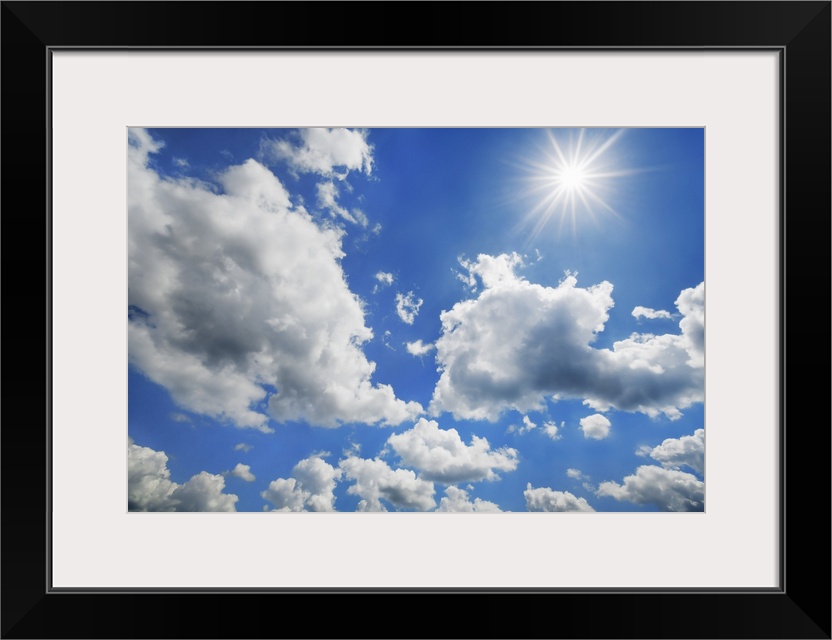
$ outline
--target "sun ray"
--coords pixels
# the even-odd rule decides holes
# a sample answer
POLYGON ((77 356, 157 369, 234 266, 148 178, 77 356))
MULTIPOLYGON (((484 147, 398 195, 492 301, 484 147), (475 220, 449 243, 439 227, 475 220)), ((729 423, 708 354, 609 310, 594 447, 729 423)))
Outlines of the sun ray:
POLYGON ((618 218, 622 217, 610 202, 615 181, 634 172, 616 165, 612 149, 626 131, 622 128, 608 135, 604 130, 580 129, 576 131, 546 130, 548 145, 541 157, 527 159, 526 196, 536 199, 525 219, 525 224, 530 224, 533 238, 539 235, 555 217, 559 219, 558 227, 561 232, 568 223, 573 234, 577 234, 580 221, 586 218, 597 224, 602 213, 618 218))

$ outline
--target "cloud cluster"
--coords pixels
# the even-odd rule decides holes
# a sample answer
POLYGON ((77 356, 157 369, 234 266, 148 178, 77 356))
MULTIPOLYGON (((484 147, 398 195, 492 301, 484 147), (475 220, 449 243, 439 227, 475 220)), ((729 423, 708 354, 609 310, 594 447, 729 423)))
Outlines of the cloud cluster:
POLYGON ((404 465, 418 468, 421 478, 447 483, 466 481, 494 480, 500 477, 495 471, 513 471, 518 464, 517 450, 504 447, 493 451, 487 439, 473 435, 471 445, 465 445, 455 429, 441 430, 438 423, 421 418, 411 430, 389 436, 387 443, 400 457, 404 465))
POLYGON ((170 480, 170 472, 167 467, 168 457, 164 452, 137 445, 131 440, 128 444, 128 511, 178 511, 182 512, 209 511, 229 512, 236 511, 235 503, 239 500, 236 495, 224 493, 225 481, 222 475, 215 475, 203 471, 195 475, 182 485, 170 480))
POLYGON ((381 459, 364 459, 354 456, 349 456, 338 464, 348 480, 355 481, 347 490, 349 494, 361 497, 357 511, 387 511, 386 506, 381 502, 382 498, 398 509, 407 509, 419 511, 429 511, 437 507, 434 498, 435 491, 433 483, 419 478, 413 471, 402 469, 393 469, 381 459))
POLYGON ((595 511, 584 498, 580 498, 575 496, 569 492, 557 491, 545 487, 535 488, 529 483, 524 493, 526 505, 528 511, 542 512, 593 512, 595 511))
POLYGON ((446 497, 441 498, 437 512, 489 512, 493 513, 502 511, 496 503, 476 498, 472 501, 469 499, 468 492, 455 486, 448 486, 445 490, 446 497))
POLYGON ((663 511, 704 511, 704 483, 689 473, 657 466, 645 465, 639 467, 634 474, 624 478, 623 485, 612 482, 601 482, 596 493, 599 496, 611 496, 617 500, 631 502, 637 504, 653 504, 663 511))
POLYGON ((704 429, 697 429, 694 434, 675 439, 671 438, 665 440, 659 445, 652 449, 648 448, 643 452, 667 468, 678 469, 685 465, 700 474, 704 473, 704 458, 705 452, 704 429))
POLYGON ((412 325, 424 301, 416 296, 412 291, 405 294, 397 293, 395 299, 397 316, 405 323, 412 325))
MULTIPOLYGON (((303 420, 318 426, 335 427, 343 423, 380 423, 394 425, 413 418, 423 410, 418 403, 399 400, 390 386, 370 381, 376 366, 365 357, 361 345, 372 338, 372 331, 366 326, 360 300, 350 291, 340 264, 342 230, 317 224, 300 208, 293 208, 287 190, 267 168, 253 160, 229 168, 217 178, 223 192, 189 178, 162 178, 148 165, 148 158, 162 146, 143 129, 131 129, 128 162, 129 240, 129 354, 131 363, 168 390, 177 404, 192 411, 268 432, 269 416, 280 422, 303 420), (278 391, 269 397, 271 386, 278 391)), ((326 173, 337 166, 369 170, 368 153, 353 134, 302 132, 303 145, 288 155, 297 167, 326 173), (312 153, 322 139, 331 145, 326 150, 312 153)))
POLYGON ((268 489, 262 492, 261 496, 275 506, 274 511, 310 511, 317 512, 334 511, 334 489, 342 474, 341 470, 322 460, 329 453, 319 453, 302 460, 294 468, 289 479, 278 478, 270 483, 268 489))
POLYGON ((704 284, 682 291, 676 303, 682 315, 681 334, 635 334, 614 344, 611 350, 591 346, 604 327, 613 304, 611 283, 605 281, 587 288, 578 287, 576 276, 568 273, 557 287, 545 287, 528 281, 515 273, 523 259, 517 254, 495 256, 480 255, 475 262, 461 262, 472 279, 480 279, 484 288, 477 297, 459 302, 441 314, 442 334, 435 344, 441 373, 429 408, 433 416, 447 410, 457 418, 496 420, 504 410, 514 409, 522 413, 543 409, 545 399, 580 399, 597 412, 615 409, 679 418, 683 409, 704 399, 704 284))

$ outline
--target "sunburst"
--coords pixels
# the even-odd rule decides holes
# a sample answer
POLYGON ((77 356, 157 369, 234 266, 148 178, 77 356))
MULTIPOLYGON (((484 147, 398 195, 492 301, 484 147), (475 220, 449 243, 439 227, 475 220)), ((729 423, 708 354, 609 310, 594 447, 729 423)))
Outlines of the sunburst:
POLYGON ((527 195, 533 197, 536 202, 526 219, 533 224, 533 236, 539 234, 554 218, 558 218, 560 230, 568 223, 576 234, 579 220, 586 217, 597 223, 599 212, 618 217, 618 213, 610 203, 614 179, 629 175, 632 171, 617 166, 609 151, 625 132, 623 128, 610 134, 603 130, 569 130, 547 131, 549 145, 538 159, 528 159, 527 195))

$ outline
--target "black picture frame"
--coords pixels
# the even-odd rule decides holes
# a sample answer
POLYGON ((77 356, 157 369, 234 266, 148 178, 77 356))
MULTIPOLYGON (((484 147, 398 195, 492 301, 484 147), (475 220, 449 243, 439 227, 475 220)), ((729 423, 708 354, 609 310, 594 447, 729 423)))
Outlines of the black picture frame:
POLYGON ((2 508, 0 632, 3 638, 201 637, 206 638, 298 636, 298 621, 308 637, 377 637, 830 638, 830 411, 829 407, 830 219, 830 2, 747 2, 316 3, 272 2, 3 2, 0 17, 2 104, 2 281, 4 357, 2 383, 2 508), (48 554, 50 518, 50 285, 50 122, 49 93, 51 52, 60 49, 121 49, 130 48, 231 48, 493 49, 560 48, 627 50, 693 49, 697 50, 764 49, 779 51, 781 67, 781 167, 780 326, 781 532, 780 587, 772 590, 396 590, 357 590, 157 592, 153 590, 56 592, 50 588, 48 554), (367 620, 367 610, 328 612, 307 620, 301 607, 330 607, 344 603, 371 608, 378 615, 391 606, 406 630, 367 620))

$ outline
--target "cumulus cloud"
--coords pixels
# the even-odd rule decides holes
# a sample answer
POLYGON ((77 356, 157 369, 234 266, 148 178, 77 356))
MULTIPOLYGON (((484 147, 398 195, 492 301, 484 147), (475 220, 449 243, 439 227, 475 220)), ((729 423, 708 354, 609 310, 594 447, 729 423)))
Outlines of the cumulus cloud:
POLYGON ((599 496, 611 496, 617 500, 631 502, 637 504, 653 504, 663 511, 704 511, 704 483, 690 473, 649 465, 639 466, 634 475, 624 477, 623 486, 613 482, 601 482, 596 493, 599 496))
POLYGON ((682 292, 676 302, 682 317, 680 334, 635 334, 614 344, 612 349, 592 347, 598 333, 603 331, 613 304, 613 285, 605 281, 586 288, 577 287, 577 277, 568 272, 557 287, 543 287, 515 274, 523 259, 516 254, 495 256, 480 255, 476 262, 463 262, 471 277, 479 278, 484 288, 476 298, 462 301, 441 314, 442 334, 435 344, 441 373, 429 408, 434 416, 449 410, 456 418, 496 420, 507 408, 523 413, 543 409, 545 399, 580 399, 597 412, 616 409, 678 419, 683 409, 704 399, 703 349, 704 345, 704 283, 682 292))
POLYGON ((705 452, 704 429, 697 429, 694 434, 675 439, 671 438, 665 440, 659 445, 651 449, 647 447, 643 452, 664 466, 664 467, 677 469, 685 465, 700 474, 704 473, 704 456, 705 452))
POLYGON ((387 443, 400 457, 404 465, 418 469, 421 478, 446 483, 454 483, 462 481, 494 480, 500 478, 496 471, 513 471, 518 465, 517 450, 505 447, 493 451, 487 439, 473 435, 471 444, 466 446, 455 429, 441 430, 438 423, 421 418, 411 430, 389 436, 387 443))
POLYGON ((381 285, 388 286, 393 284, 394 278, 393 274, 385 272, 379 271, 373 276, 381 285))
POLYGON ((639 318, 643 317, 649 319, 671 319, 673 315, 664 310, 656 310, 641 306, 636 306, 632 312, 632 317, 639 318))
POLYGON ((396 293, 396 310, 397 314, 402 321, 407 324, 413 324, 415 318, 418 314, 421 306, 423 304, 423 300, 416 297, 412 291, 406 294, 396 293))
POLYGON ((360 300, 349 289, 339 260, 343 257, 340 229, 317 225, 303 209, 293 208, 287 190, 267 168, 253 160, 229 168, 217 178, 224 192, 189 178, 161 178, 148 164, 148 157, 162 146, 143 129, 131 129, 128 161, 129 241, 129 354, 131 363, 168 390, 176 403, 188 410, 228 421, 236 425, 269 431, 269 416, 279 422, 305 420, 317 426, 334 427, 347 422, 398 424, 421 413, 421 405, 400 401, 390 386, 370 381, 376 366, 365 357, 361 345, 373 337, 366 325, 360 300))
POLYGON ((355 481, 346 491, 352 495, 358 495, 361 499, 357 507, 357 511, 387 511, 387 507, 380 501, 383 499, 397 509, 428 511, 437 507, 434 498, 435 491, 433 483, 417 477, 413 471, 402 469, 392 469, 382 459, 364 459, 351 456, 338 463, 347 479, 355 481))
POLYGON ((421 339, 411 342, 407 342, 405 346, 408 353, 415 356, 420 357, 425 355, 434 350, 435 346, 432 344, 424 344, 421 339))
POLYGON ((235 503, 239 500, 236 495, 223 493, 225 481, 222 475, 215 475, 203 471, 195 475, 184 484, 179 484, 170 480, 170 472, 167 467, 168 457, 165 452, 139 446, 131 440, 128 444, 128 511, 179 511, 183 512, 204 511, 214 511, 227 512, 236 511, 235 503))
POLYGON ((569 492, 557 491, 545 487, 535 488, 529 483, 524 493, 527 511, 544 512, 593 512, 595 511, 587 502, 584 498, 580 498, 575 496, 569 492))
POLYGON ((464 490, 452 485, 447 487, 445 490, 446 497, 441 498, 437 512, 503 512, 496 503, 476 498, 472 501, 469 498, 468 493, 464 490))
POLYGON ((247 482, 252 482, 256 480, 256 478, 251 472, 251 467, 242 463, 238 463, 233 470, 229 472, 229 475, 236 477, 243 480, 247 482))
POLYGON ((238 443, 233 447, 234 451, 238 451, 247 452, 251 451, 253 448, 253 446, 245 443, 238 443))
POLYGON ((309 128, 298 131, 297 145, 286 139, 267 142, 267 148, 275 158, 285 161, 296 173, 313 173, 328 177, 343 179, 352 170, 370 174, 373 167, 372 146, 367 143, 367 131, 345 129, 309 128))
POLYGON ((609 434, 611 423, 605 416, 599 414, 595 414, 581 419, 580 422, 580 427, 582 430, 585 438, 598 439, 605 439, 609 434))
POLYGON ((544 433, 553 440, 558 440, 562 437, 559 433, 559 428, 563 428, 565 424, 562 420, 560 427, 551 421, 548 421, 543 424, 544 433))
POLYGON ((261 496, 275 506, 274 511, 311 511, 315 512, 334 511, 334 489, 342 474, 341 469, 334 467, 323 460, 329 453, 323 452, 309 457, 299 462, 292 471, 292 477, 287 479, 279 478, 270 483, 268 489, 262 492, 261 496))
POLYGON ((584 474, 578 469, 574 468, 570 468, 566 470, 566 475, 570 478, 577 480, 580 480, 585 478, 584 474))

